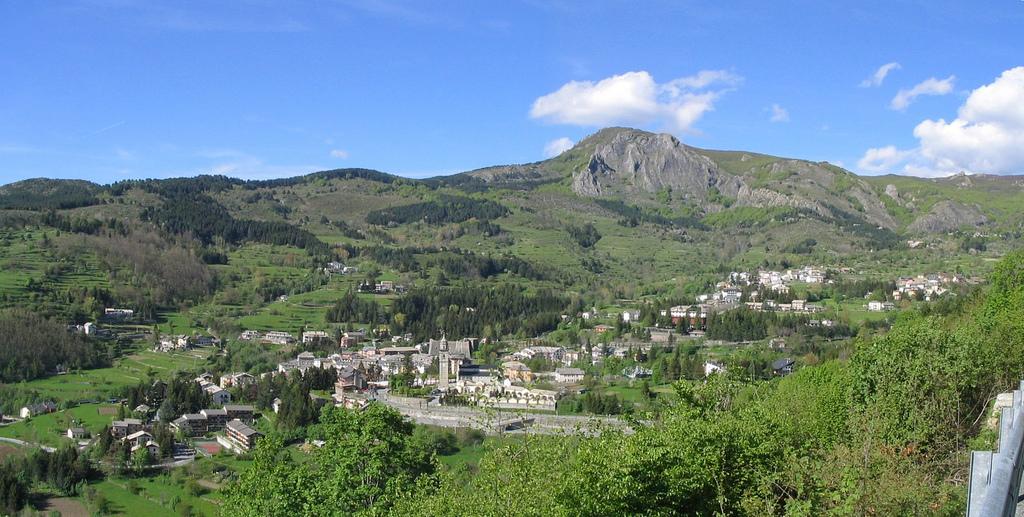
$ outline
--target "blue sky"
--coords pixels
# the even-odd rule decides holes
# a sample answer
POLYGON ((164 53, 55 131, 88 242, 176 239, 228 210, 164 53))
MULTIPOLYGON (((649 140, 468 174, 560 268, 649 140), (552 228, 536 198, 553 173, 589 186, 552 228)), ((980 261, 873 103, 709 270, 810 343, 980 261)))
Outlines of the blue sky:
POLYGON ((955 172, 1024 173, 1024 67, 1024 2, 1016 0, 977 2, 735 2, 521 1, 491 2, 315 1, 168 2, 124 0, 0 1, 0 183, 39 176, 82 178, 98 181, 220 173, 246 178, 282 177, 339 167, 366 167, 412 177, 448 174, 490 165, 537 161, 605 125, 627 125, 671 133, 697 147, 746 150, 837 163, 857 172, 939 175, 955 172))

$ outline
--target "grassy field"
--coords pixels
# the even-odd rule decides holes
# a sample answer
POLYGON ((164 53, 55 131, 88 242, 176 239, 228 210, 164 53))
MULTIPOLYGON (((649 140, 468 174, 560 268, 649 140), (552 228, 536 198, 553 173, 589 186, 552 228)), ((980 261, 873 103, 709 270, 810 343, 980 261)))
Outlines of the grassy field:
POLYGON ((89 486, 105 496, 110 503, 111 514, 116 515, 141 516, 175 516, 180 514, 181 503, 186 503, 192 507, 194 514, 206 516, 214 516, 218 514, 217 506, 208 495, 196 497, 186 494, 183 488, 172 481, 170 477, 165 475, 135 480, 139 491, 135 495, 129 489, 129 481, 118 479, 108 479, 89 486))
POLYGON ((486 436, 482 442, 478 444, 466 445, 461 445, 458 452, 450 455, 438 456, 438 460, 443 468, 455 468, 463 466, 476 467, 486 452, 505 445, 512 444, 523 439, 523 436, 509 435, 503 436, 486 436))
POLYGON ((167 378, 176 371, 199 368, 213 349, 198 349, 194 351, 166 353, 142 350, 116 360, 113 367, 86 370, 48 377, 18 384, 20 388, 38 392, 41 397, 57 401, 91 401, 104 400, 120 393, 124 387, 138 384, 142 380, 148 379, 151 372, 158 378, 167 378))
POLYGON ((115 418, 116 412, 116 406, 105 404, 85 404, 69 409, 38 416, 2 427, 0 427, 0 436, 53 446, 57 446, 73 442, 65 434, 68 428, 74 426, 87 428, 94 436, 115 418))
POLYGON ((26 289, 29 279, 41 280, 46 279, 46 286, 48 290, 60 291, 72 287, 109 287, 109 283, 94 254, 88 253, 75 253, 59 254, 54 252, 56 231, 27 230, 25 231, 0 232, 0 293, 4 294, 8 303, 27 300, 31 293, 26 289), (45 275, 49 269, 50 275, 45 275))

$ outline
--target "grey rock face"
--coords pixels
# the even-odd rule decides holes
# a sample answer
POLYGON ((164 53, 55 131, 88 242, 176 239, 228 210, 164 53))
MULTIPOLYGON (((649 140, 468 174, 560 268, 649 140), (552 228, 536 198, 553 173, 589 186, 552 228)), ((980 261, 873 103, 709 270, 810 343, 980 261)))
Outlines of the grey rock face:
POLYGON ((708 158, 695 152, 670 135, 621 130, 608 141, 596 144, 590 163, 587 167, 574 173, 573 191, 582 196, 595 196, 609 191, 653 193, 668 188, 688 199, 704 201, 710 187, 716 187, 727 195, 739 191, 740 182, 724 180, 715 163, 708 158))
POLYGON ((908 226, 908 231, 938 233, 951 231, 966 227, 975 227, 987 223, 988 219, 978 208, 957 203, 952 201, 945 200, 936 203, 928 213, 920 217, 908 226))
POLYGON ((797 196, 790 196, 765 188, 760 188, 752 189, 744 185, 739 190, 737 196, 737 201, 741 205, 767 208, 774 207, 790 207, 810 210, 823 217, 828 217, 830 214, 828 210, 819 203, 797 196))
POLYGON ((894 200, 898 202, 900 201, 900 195, 898 189, 892 184, 887 184, 885 188, 885 194, 894 200))

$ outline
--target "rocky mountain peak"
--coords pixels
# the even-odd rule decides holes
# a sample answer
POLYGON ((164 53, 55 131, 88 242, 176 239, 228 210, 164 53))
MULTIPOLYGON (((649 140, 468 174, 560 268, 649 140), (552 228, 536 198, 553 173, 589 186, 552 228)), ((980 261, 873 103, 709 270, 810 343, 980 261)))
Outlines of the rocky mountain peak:
POLYGON ((576 194, 589 197, 609 194, 654 193, 669 187, 685 197, 695 200, 705 200, 710 187, 716 187, 731 195, 739 191, 740 184, 720 172, 714 161, 682 143, 674 136, 667 134, 658 134, 626 128, 607 128, 579 142, 577 149, 589 153, 589 158, 583 167, 573 171, 572 187, 576 194))

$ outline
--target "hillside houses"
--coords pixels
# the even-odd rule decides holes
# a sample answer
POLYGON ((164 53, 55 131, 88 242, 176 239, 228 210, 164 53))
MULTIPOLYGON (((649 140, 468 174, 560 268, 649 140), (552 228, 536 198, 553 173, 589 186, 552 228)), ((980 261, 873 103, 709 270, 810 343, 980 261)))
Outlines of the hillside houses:
POLYGON ((290 333, 282 331, 268 331, 264 333, 254 330, 246 330, 241 333, 238 339, 244 341, 260 341, 266 343, 281 345, 287 345, 295 342, 295 337, 290 333))
POLYGON ((873 312, 884 312, 891 311, 895 309, 895 304, 891 302, 874 301, 870 301, 867 305, 867 310, 873 312))
POLYGON ((144 426, 143 422, 138 419, 127 418, 123 420, 114 420, 111 425, 110 430, 112 436, 116 438, 124 438, 133 433, 143 430, 144 426))
POLYGON ((521 361, 526 361, 536 359, 542 359, 551 363, 568 365, 572 363, 567 355, 568 351, 562 347, 536 345, 526 347, 510 355, 514 360, 521 361))
POLYGON ((667 311, 661 311, 662 316, 670 316, 673 325, 678 325, 683 322, 686 322, 690 328, 699 329, 706 329, 708 316, 712 309, 710 305, 706 304, 700 304, 696 305, 689 305, 673 306, 667 311))
POLYGON ((286 345, 294 342, 295 338, 288 332, 276 331, 267 331, 263 337, 263 341, 273 344, 282 345, 286 345))
POLYGON ((555 370, 555 382, 566 384, 573 384, 582 383, 584 376, 584 371, 579 368, 559 368, 555 370))
POLYGON ((134 319, 135 314, 133 309, 119 308, 105 308, 104 310, 103 319, 110 321, 124 321, 134 319))
POLYGON ((223 375, 220 377, 219 382, 220 387, 226 389, 232 387, 244 387, 255 382, 255 377, 247 372, 237 372, 223 375))
POLYGON ((162 352, 183 351, 190 349, 192 345, 189 335, 178 335, 174 336, 162 336, 154 350, 162 352))
POLYGON ((809 314, 819 313, 825 310, 823 307, 809 303, 805 300, 794 300, 790 303, 778 303, 773 300, 766 300, 762 302, 746 302, 745 305, 748 309, 759 312, 781 312, 786 313, 809 314))
POLYGON ((225 426, 225 430, 224 441, 218 436, 218 442, 230 449, 234 450, 240 453, 249 452, 263 435, 246 423, 239 419, 232 419, 225 426))
POLYGON ((315 343, 321 341, 327 341, 331 339, 328 333, 324 331, 304 331, 301 336, 301 342, 304 344, 308 344, 315 343))
POLYGON ((716 361, 705 361, 703 369, 705 377, 718 373, 724 373, 726 370, 725 366, 721 363, 716 361))
POLYGON ((38 403, 32 404, 22 407, 19 413, 20 417, 24 419, 44 414, 52 413, 57 411, 57 405, 51 401, 45 401, 38 403))
POLYGON ((513 382, 521 382, 526 383, 534 381, 534 373, 528 366, 521 362, 517 361, 506 361, 501 364, 502 372, 505 378, 513 382))
POLYGON ((239 335, 238 339, 242 341, 255 341, 261 339, 262 333, 258 331, 254 330, 245 330, 239 335))
POLYGON ((919 275, 912 277, 901 277, 896 280, 896 288, 892 294, 892 298, 897 301, 917 297, 929 301, 948 292, 948 286, 966 283, 966 279, 959 275, 951 275, 943 273, 935 273, 937 274, 919 275))
POLYGON ((200 386, 210 397, 212 402, 219 405, 227 404, 231 402, 231 396, 230 392, 213 382, 214 378, 210 373, 205 373, 194 379, 200 386))
POLYGON ((253 406, 247 405, 233 405, 229 404, 220 409, 205 409, 193 414, 184 414, 170 423, 173 430, 179 431, 185 435, 193 437, 223 430, 229 421, 237 419, 238 420, 252 423, 255 413, 253 406))
POLYGON ((363 282, 359 284, 358 289, 361 292, 379 294, 390 294, 394 293, 398 294, 406 292, 407 287, 394 282, 385 280, 376 283, 370 282, 363 282))

